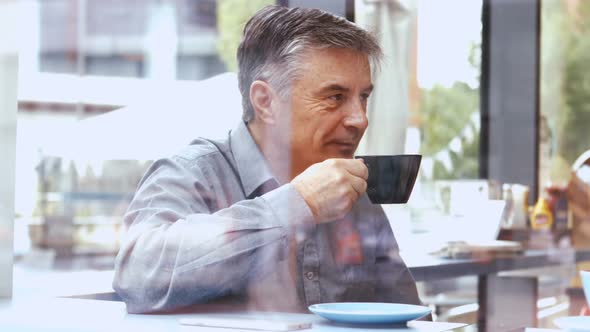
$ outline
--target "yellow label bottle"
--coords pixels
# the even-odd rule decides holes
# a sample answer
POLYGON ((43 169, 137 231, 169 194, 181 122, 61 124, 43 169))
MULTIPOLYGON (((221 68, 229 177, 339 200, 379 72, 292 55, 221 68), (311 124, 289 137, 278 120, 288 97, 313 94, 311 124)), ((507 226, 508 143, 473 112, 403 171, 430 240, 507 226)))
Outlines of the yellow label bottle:
POLYGON ((531 225, 532 229, 537 230, 550 230, 552 226, 554 221, 552 212, 547 199, 545 198, 539 198, 533 209, 531 217, 531 225))

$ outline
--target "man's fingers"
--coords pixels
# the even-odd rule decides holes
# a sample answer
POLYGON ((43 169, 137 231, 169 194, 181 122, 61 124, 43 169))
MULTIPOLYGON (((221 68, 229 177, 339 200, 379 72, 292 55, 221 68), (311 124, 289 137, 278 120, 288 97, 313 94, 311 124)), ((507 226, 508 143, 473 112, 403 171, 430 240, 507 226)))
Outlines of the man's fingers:
POLYGON ((365 179, 355 176, 352 175, 349 177, 349 181, 352 187, 356 193, 360 196, 366 192, 367 188, 367 183, 365 179))
POLYGON ((368 169, 364 163, 364 161, 359 159, 344 159, 342 163, 342 164, 349 173, 357 177, 359 177, 365 180, 367 180, 368 176, 368 169))

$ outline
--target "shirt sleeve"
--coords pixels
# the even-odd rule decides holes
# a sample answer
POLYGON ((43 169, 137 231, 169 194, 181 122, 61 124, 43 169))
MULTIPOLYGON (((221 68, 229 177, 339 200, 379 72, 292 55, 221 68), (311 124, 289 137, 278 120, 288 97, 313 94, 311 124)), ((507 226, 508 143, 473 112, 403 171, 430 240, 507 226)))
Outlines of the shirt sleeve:
POLYGON ((144 176, 124 218, 127 230, 115 262, 114 288, 127 304, 127 310, 132 313, 167 311, 234 293, 241 294, 253 278, 262 278, 288 256, 289 235, 293 228, 315 225, 312 214, 304 200, 291 184, 287 184, 254 199, 241 201, 218 210, 213 208, 216 204, 215 190, 209 181, 205 181, 207 175, 197 168, 187 168, 185 164, 173 159, 164 159, 156 162, 144 176))
POLYGON ((421 304, 418 294, 415 282, 409 270, 400 255, 398 246, 388 219, 380 206, 375 219, 377 232, 376 263, 376 289, 377 301, 412 304, 421 304))

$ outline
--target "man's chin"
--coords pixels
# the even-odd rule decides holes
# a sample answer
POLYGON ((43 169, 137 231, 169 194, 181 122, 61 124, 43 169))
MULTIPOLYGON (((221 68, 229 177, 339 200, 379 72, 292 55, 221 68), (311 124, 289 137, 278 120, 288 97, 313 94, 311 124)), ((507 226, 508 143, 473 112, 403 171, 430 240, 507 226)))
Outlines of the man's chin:
POLYGON ((336 158, 349 159, 353 158, 356 150, 356 146, 354 147, 348 147, 336 146, 338 147, 331 148, 327 154, 325 155, 329 156, 325 159, 333 158, 336 158))
POLYGON ((351 152, 341 153, 341 155, 337 158, 350 159, 354 158, 354 151, 351 152))

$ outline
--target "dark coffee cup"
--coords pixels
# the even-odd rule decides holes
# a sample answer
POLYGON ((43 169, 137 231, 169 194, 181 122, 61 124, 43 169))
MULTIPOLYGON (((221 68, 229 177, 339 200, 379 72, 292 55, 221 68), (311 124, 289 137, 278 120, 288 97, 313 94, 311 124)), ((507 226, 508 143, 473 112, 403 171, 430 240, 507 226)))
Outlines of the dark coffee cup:
POLYGON ((362 158, 368 169, 367 193, 372 203, 377 204, 392 204, 407 203, 416 180, 420 165, 422 156, 420 155, 367 155, 363 156, 356 156, 357 159, 362 158))

